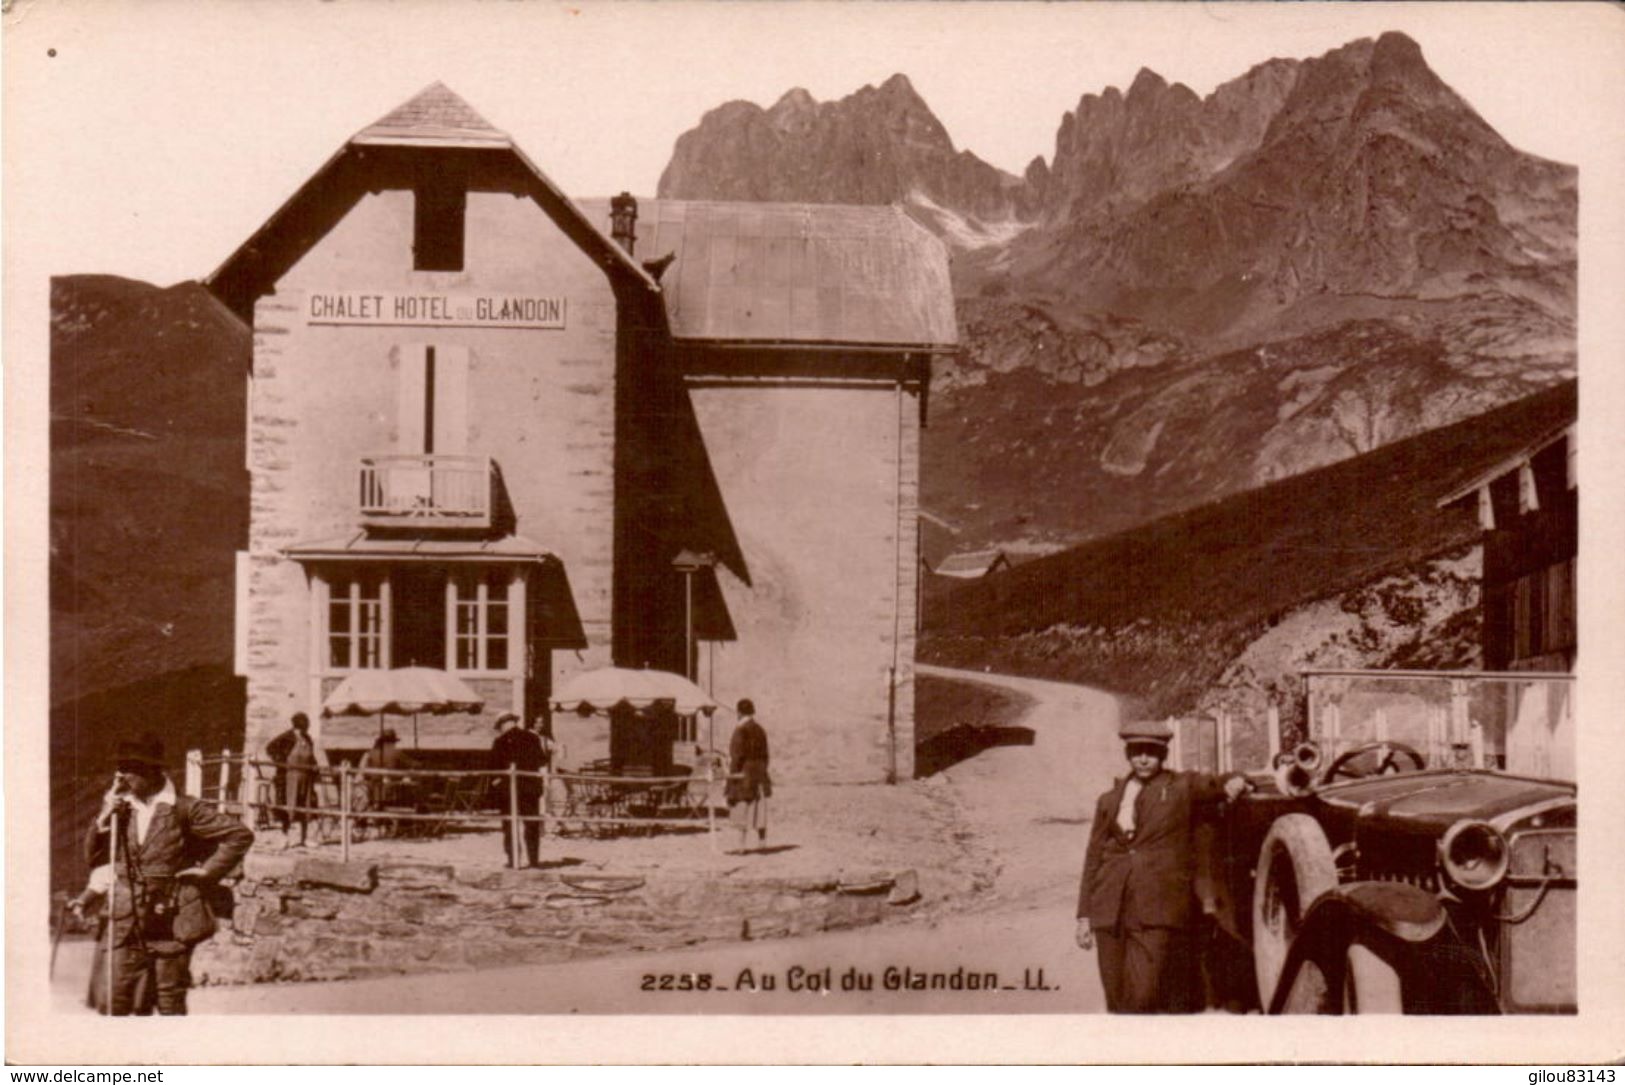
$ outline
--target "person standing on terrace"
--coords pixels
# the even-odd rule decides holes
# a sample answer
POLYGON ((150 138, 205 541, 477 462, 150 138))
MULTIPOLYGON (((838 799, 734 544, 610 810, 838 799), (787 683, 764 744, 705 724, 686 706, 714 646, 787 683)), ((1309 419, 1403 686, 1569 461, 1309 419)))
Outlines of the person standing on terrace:
POLYGON ((727 783, 725 795, 730 807, 730 818, 740 834, 739 852, 745 851, 750 831, 756 831, 758 847, 765 846, 767 827, 767 799, 773 793, 769 771, 769 744, 765 730, 755 718, 755 706, 750 698, 739 700, 736 711, 741 721, 734 731, 730 743, 729 779, 727 783))

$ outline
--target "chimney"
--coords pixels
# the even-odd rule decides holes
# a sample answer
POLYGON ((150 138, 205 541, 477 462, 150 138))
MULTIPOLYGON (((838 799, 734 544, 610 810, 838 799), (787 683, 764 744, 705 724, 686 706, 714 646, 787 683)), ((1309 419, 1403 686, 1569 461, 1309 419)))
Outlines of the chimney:
POLYGON ((629 255, 633 255, 636 241, 637 201, 628 192, 624 191, 611 199, 611 213, 612 239, 623 247, 629 255))

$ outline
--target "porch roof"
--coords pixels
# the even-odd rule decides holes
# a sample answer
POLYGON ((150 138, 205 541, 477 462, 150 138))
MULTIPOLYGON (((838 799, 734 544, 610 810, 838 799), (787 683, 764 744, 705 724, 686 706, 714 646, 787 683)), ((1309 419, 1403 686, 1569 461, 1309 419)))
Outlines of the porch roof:
POLYGON ((283 551, 291 559, 304 562, 342 560, 430 560, 501 561, 505 562, 558 560, 553 552, 526 537, 512 534, 495 539, 387 538, 371 536, 363 531, 351 535, 292 544, 283 551))

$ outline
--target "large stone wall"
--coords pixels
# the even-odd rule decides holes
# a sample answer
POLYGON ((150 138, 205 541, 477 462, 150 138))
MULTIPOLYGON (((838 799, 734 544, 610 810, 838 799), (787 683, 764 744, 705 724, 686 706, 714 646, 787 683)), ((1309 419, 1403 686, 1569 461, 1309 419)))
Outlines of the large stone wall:
POLYGON ((199 984, 320 981, 554 962, 578 957, 724 941, 780 937, 851 928, 874 923, 919 901, 914 872, 839 878, 736 879, 699 875, 612 875, 564 870, 458 869, 450 865, 418 862, 353 863, 250 855, 231 916, 194 955, 193 974, 199 984))
MULTIPOLYGON (((874 781, 912 778, 914 745, 913 700, 917 560, 919 399, 887 384, 860 386, 832 381, 825 384, 696 383, 690 392, 709 458, 747 567, 748 580, 722 568, 717 575, 738 640, 706 644, 699 671, 713 680, 715 697, 729 710, 738 697, 752 696, 770 736, 774 774, 805 781, 874 781)), ((719 740, 732 728, 732 713, 718 714, 719 740)))

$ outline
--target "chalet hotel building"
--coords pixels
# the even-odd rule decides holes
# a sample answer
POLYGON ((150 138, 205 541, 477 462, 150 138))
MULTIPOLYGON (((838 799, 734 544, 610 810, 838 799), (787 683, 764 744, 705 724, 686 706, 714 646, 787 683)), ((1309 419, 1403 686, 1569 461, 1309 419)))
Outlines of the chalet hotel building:
MULTIPOLYGON (((611 664, 688 672, 720 702, 714 738, 725 747, 738 697, 753 697, 772 738, 775 772, 787 779, 873 781, 912 775, 918 452, 932 358, 957 346, 945 249, 895 207, 567 199, 512 141, 438 83, 351 138, 208 281, 254 333, 246 441, 252 504, 248 550, 239 556, 237 666, 247 682, 247 747, 254 750, 304 710, 328 756, 353 757, 378 734, 378 719, 321 715, 324 698, 357 669, 426 666, 452 672, 484 700, 480 712, 421 718, 415 740, 431 759, 451 762, 489 749, 494 716, 510 709, 544 722, 565 746, 565 765, 606 756, 608 724, 548 710, 550 693, 573 674, 611 664)), ((679 757, 708 735, 704 719, 681 727, 679 757)))

